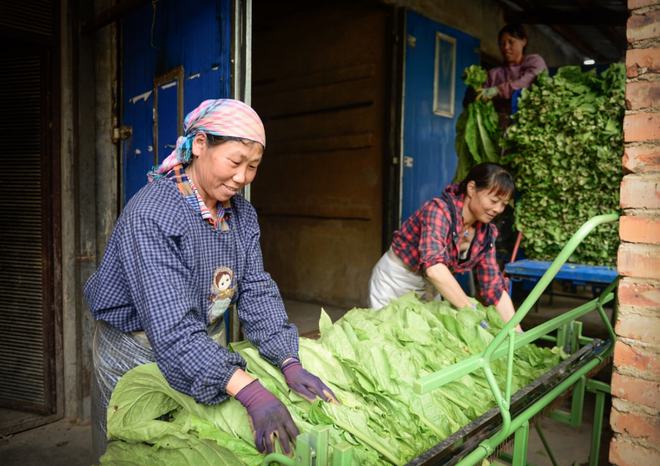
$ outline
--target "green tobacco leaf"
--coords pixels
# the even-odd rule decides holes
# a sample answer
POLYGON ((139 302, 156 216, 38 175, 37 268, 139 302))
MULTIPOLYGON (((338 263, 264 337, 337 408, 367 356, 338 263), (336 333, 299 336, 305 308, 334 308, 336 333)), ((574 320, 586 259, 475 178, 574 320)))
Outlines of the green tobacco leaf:
POLYGON ((470 86, 476 90, 482 88, 488 77, 486 70, 477 65, 471 65, 464 70, 463 79, 466 85, 470 86))
MULTIPOLYGON (((330 446, 351 444, 358 464, 374 465, 403 464, 430 448, 495 405, 483 371, 477 371, 425 395, 416 395, 412 386, 420 377, 442 369, 482 351, 504 325, 494 307, 457 311, 445 302, 422 303, 412 293, 400 298, 381 310, 353 309, 333 324, 325 312, 321 312, 319 340, 300 338, 300 358, 305 368, 325 381, 342 404, 330 404, 318 400, 311 403, 289 390, 280 371, 262 358, 255 347, 246 341, 231 345, 247 362, 247 370, 284 404, 301 432, 309 431, 314 426, 329 426, 330 446), (486 331, 478 323, 486 319, 491 327, 486 331)), ((256 466, 264 459, 256 450, 247 411, 233 398, 215 406, 204 406, 170 388, 154 363, 132 369, 123 376, 113 393, 108 412, 108 423, 111 442, 101 464, 226 464, 256 466)), ((558 363, 562 356, 559 352, 528 345, 515 351, 513 386, 518 390, 558 363)), ((494 375, 501 387, 505 383, 506 364, 502 359, 492 363, 494 375)))
MULTIPOLYGON (((486 102, 475 100, 467 105, 457 120, 455 145, 456 155, 458 160, 456 172, 453 179, 454 182, 462 181, 474 165, 484 162, 500 163, 500 149, 501 133, 498 116, 491 101, 486 102)), ((487 78, 487 72, 477 65, 472 65, 464 71, 464 79, 467 85, 479 90, 487 78)))

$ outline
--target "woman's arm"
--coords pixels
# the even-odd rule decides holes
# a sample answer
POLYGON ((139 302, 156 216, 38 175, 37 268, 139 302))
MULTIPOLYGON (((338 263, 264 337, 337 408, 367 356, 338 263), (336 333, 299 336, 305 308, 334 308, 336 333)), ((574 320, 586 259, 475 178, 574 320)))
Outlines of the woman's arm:
MULTIPOLYGON (((506 324, 513 317, 515 310, 511 299, 507 291, 507 283, 497 263, 494 243, 497 236, 495 232, 491 241, 492 241, 481 261, 475 266, 475 274, 480 286, 479 287, 481 297, 483 302, 487 305, 494 305, 496 309, 506 324)), ((522 332, 520 325, 518 325, 515 330, 522 332)))
POLYGON ((239 368, 234 373, 229 380, 226 386, 226 393, 231 396, 235 396, 239 392, 246 386, 250 384, 255 379, 239 368))
POLYGON ((458 309, 472 305, 472 303, 446 265, 439 263, 426 269, 426 276, 433 285, 448 302, 458 309))
MULTIPOLYGON (((508 292, 504 291, 501 296, 499 302, 494 306, 506 324, 513 317, 515 313, 515 309, 512 301, 510 296, 509 296, 508 292)), ((520 325, 516 326, 516 331, 522 332, 522 329, 520 325)))
POLYGON ((260 232, 256 214, 253 207, 245 201, 241 201, 241 225, 234 228, 241 228, 246 254, 246 271, 239 284, 238 314, 243 327, 243 331, 247 339, 257 346, 261 355, 273 364, 279 367, 289 358, 298 358, 298 333, 296 327, 289 322, 278 287, 269 274, 264 270, 260 242, 260 232))

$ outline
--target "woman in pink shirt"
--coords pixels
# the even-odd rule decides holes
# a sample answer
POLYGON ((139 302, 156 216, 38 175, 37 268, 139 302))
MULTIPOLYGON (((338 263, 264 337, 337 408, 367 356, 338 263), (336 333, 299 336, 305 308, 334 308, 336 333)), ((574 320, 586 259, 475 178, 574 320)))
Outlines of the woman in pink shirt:
POLYGON ((511 97, 515 91, 528 87, 542 71, 547 70, 547 66, 541 56, 536 54, 525 55, 524 53, 528 40, 525 29, 520 24, 510 24, 502 28, 498 34, 498 43, 504 64, 489 71, 487 80, 484 87, 477 97, 483 99, 493 99, 494 105, 500 117, 500 122, 504 127, 508 126, 508 118, 511 113, 511 97))

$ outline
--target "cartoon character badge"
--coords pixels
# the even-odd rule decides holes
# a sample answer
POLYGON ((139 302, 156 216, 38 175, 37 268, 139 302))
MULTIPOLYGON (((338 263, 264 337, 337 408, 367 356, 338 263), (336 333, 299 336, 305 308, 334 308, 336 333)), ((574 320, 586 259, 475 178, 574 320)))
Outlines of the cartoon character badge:
POLYGON ((209 298, 211 302, 207 312, 209 324, 213 324, 217 320, 225 313, 231 303, 232 299, 236 290, 236 286, 232 286, 233 280, 233 271, 227 267, 220 267, 215 270, 209 298))

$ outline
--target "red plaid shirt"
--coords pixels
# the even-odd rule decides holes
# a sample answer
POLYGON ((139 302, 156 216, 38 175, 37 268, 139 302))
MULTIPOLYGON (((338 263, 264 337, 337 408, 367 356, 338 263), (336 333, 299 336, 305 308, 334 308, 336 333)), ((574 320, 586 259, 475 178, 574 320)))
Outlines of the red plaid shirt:
POLYGON ((494 225, 475 222, 475 235, 465 260, 460 259, 459 245, 463 228, 462 211, 464 203, 464 195, 458 193, 458 185, 449 185, 441 196, 428 201, 403 223, 402 227, 393 234, 392 251, 414 272, 423 272, 433 265, 441 263, 448 267, 452 273, 463 272, 474 269, 482 301, 488 305, 496 305, 507 288, 507 284, 496 261, 495 240, 498 232, 494 225))

